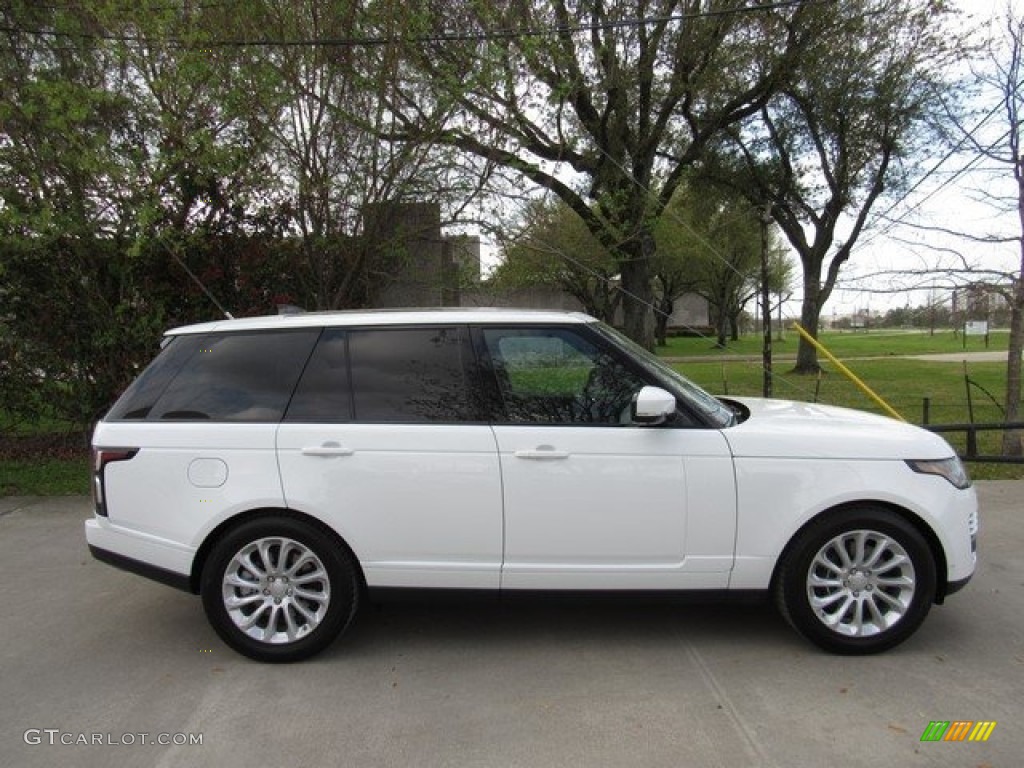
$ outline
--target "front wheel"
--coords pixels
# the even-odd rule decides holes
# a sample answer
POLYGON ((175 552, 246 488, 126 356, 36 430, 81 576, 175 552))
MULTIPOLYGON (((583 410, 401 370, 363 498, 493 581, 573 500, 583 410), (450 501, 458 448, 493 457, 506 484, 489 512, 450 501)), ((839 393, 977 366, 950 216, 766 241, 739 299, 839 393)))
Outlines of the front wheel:
POLYGON ((224 641, 237 651, 256 660, 270 662, 287 662, 305 659, 321 651, 347 627, 356 612, 359 590, 354 560, 348 550, 311 525, 299 519, 281 516, 254 518, 233 529, 215 545, 203 570, 201 585, 202 602, 210 623, 224 641))
POLYGON ((925 620, 936 593, 936 565, 925 539, 910 523, 888 509, 861 506, 828 515, 804 530, 787 550, 778 572, 775 588, 776 601, 783 616, 803 635, 825 650, 845 654, 867 654, 889 649, 909 637, 925 620))

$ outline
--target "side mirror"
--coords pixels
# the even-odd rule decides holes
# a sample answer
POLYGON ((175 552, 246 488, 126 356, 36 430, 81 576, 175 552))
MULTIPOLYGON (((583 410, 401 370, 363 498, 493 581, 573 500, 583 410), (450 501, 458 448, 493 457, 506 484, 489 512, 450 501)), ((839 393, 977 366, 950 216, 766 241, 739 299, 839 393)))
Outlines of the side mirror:
POLYGON ((632 418, 634 422, 646 425, 656 425, 662 423, 676 411, 676 401, 673 395, 659 387, 645 386, 634 396, 632 407, 632 418))

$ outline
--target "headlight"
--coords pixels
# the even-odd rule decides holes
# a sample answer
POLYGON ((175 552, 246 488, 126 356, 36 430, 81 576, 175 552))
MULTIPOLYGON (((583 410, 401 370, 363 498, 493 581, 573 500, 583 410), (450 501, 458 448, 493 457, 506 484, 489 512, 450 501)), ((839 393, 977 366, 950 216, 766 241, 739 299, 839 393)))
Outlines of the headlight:
POLYGON ((965 489, 971 486, 971 480, 962 462, 957 455, 949 458, 940 460, 907 460, 906 464, 914 471, 921 474, 937 475, 944 478, 958 489, 965 489))

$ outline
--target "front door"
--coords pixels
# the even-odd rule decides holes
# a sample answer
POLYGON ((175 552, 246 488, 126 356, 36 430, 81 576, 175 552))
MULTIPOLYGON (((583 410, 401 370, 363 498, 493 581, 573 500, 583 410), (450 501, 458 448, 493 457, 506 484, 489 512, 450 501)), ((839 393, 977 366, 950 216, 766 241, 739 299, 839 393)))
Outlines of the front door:
POLYGON ((728 447, 719 430, 689 427, 677 420, 658 426, 642 426, 631 419, 632 396, 650 380, 619 351, 581 326, 536 328, 481 328, 478 347, 489 360, 501 397, 503 416, 494 426, 502 474, 504 505, 504 555, 501 584, 503 589, 682 589, 726 586, 731 565, 735 517, 735 487, 728 447))

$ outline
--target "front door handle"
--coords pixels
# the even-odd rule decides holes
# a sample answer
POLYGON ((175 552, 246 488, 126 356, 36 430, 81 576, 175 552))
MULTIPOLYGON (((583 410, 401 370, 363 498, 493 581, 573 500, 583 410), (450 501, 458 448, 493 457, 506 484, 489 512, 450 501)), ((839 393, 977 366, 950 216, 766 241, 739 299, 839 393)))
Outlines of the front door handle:
POLYGON ((302 447, 301 451, 302 455, 318 457, 327 457, 348 456, 354 453, 353 449, 344 447, 335 442, 327 442, 319 446, 302 447))
POLYGON ((569 452, 556 450, 552 446, 543 445, 533 450, 523 450, 515 451, 514 455, 518 458, 538 460, 548 460, 565 459, 569 458, 569 452))

